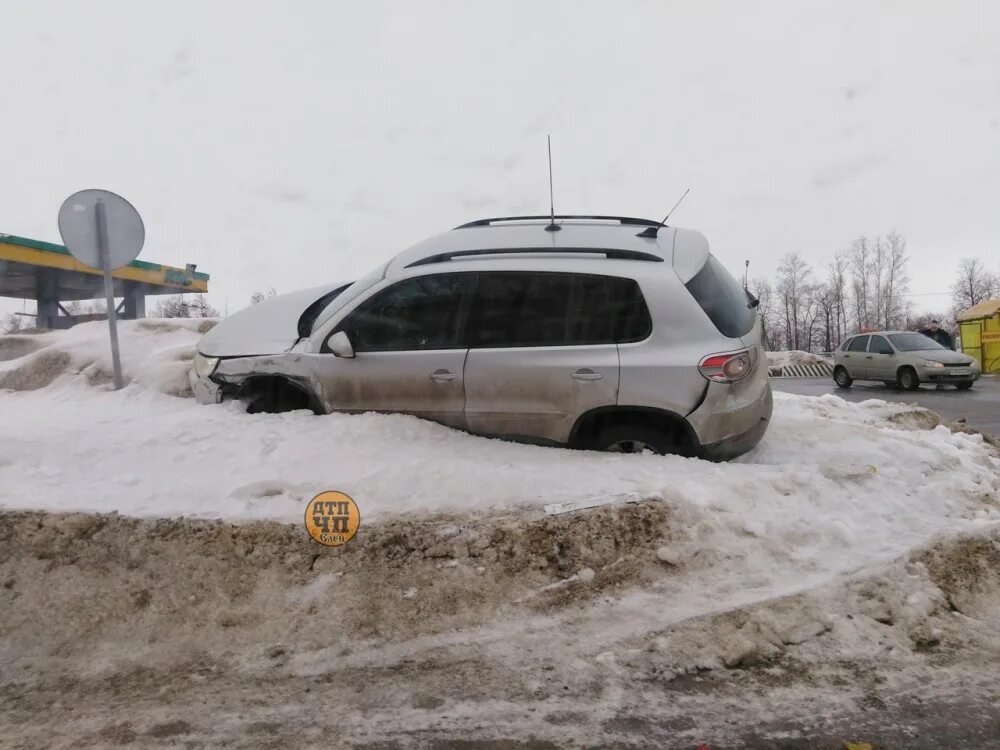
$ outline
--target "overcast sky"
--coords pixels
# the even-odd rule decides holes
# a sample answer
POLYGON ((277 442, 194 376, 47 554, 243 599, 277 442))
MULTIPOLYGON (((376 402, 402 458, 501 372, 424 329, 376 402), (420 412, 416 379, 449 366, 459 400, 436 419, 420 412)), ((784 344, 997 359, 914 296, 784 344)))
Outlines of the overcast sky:
POLYGON ((552 133, 557 210, 661 217, 687 186, 693 190, 670 223, 699 229, 735 274, 749 257, 752 275, 772 275, 782 254, 800 250, 817 268, 858 235, 898 231, 909 239, 911 291, 919 308, 947 309, 949 287, 958 258, 975 254, 1000 270, 1000 2, 667 3, 609 2, 412 2, 54 3, 5 3, 3 21, 0 232, 59 242, 56 213, 65 196, 87 186, 119 191, 139 208, 148 229, 143 259, 177 265, 193 262, 211 275, 211 303, 231 312, 245 305, 253 290, 275 286, 279 292, 355 276, 428 235, 482 216, 548 211, 545 134, 552 133))

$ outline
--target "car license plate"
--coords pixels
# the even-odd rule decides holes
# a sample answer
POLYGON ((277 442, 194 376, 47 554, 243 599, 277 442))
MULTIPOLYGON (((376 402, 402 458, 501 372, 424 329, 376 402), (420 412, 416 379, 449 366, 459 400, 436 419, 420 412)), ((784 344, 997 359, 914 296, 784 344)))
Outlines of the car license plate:
POLYGON ((968 375, 969 371, 965 369, 951 369, 948 374, 955 376, 968 375))

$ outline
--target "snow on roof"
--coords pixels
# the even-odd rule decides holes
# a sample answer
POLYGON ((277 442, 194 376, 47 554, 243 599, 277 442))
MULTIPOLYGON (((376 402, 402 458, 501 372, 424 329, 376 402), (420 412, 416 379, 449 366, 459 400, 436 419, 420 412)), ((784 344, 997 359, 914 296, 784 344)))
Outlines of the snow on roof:
POLYGON ((1000 311, 1000 298, 987 300, 971 307, 959 313, 956 319, 960 322, 965 321, 977 320, 992 317, 1000 311))

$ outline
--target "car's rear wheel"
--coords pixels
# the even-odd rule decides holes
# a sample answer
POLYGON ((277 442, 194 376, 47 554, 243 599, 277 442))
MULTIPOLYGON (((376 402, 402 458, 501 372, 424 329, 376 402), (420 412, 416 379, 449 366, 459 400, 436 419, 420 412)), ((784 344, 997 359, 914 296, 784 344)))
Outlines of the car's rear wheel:
POLYGON ((843 388, 847 388, 851 387, 853 380, 846 368, 840 364, 834 371, 834 380, 838 387, 843 388))
POLYGON ((678 453, 683 454, 689 453, 689 448, 684 441, 678 441, 677 437, 651 426, 640 424, 620 424, 610 426, 602 430, 594 439, 592 445, 594 449, 607 452, 620 453, 641 453, 647 451, 658 454, 678 453))
POLYGON ((959 390, 968 390, 972 388, 973 382, 961 382, 956 384, 956 388, 959 390))
POLYGON ((902 388, 906 390, 918 390, 920 383, 920 381, 915 370, 910 367, 904 367, 899 372, 899 383, 902 388))

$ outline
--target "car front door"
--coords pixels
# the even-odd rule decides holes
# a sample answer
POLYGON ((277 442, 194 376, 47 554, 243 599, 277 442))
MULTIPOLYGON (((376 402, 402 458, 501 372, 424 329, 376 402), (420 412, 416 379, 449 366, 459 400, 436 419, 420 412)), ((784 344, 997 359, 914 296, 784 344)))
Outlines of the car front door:
POLYGON ((854 379, 862 380, 867 378, 867 348, 870 337, 869 335, 860 335, 852 339, 847 348, 843 354, 843 362, 848 371, 849 375, 854 379))
POLYGON ((469 429, 477 433, 540 442, 567 443, 576 418, 590 409, 616 405, 619 382, 618 340, 632 340, 649 335, 637 329, 650 325, 647 311, 634 280, 586 274, 511 271, 507 272, 480 272, 468 319, 466 340, 470 348, 466 363, 466 416, 469 429), (634 303, 637 295, 642 310, 634 303))
POLYGON ((866 362, 867 378, 886 381, 895 381, 895 357, 893 349, 885 337, 877 335, 871 335, 866 362))
POLYGON ((371 411, 410 414, 459 428, 465 428, 465 406, 464 367, 467 350, 462 343, 462 323, 474 278, 473 274, 425 274, 406 279, 381 290, 362 302, 333 329, 331 337, 342 330, 346 334, 354 351, 354 358, 339 357, 329 351, 329 338, 314 363, 326 405, 332 411, 364 412, 371 411))

